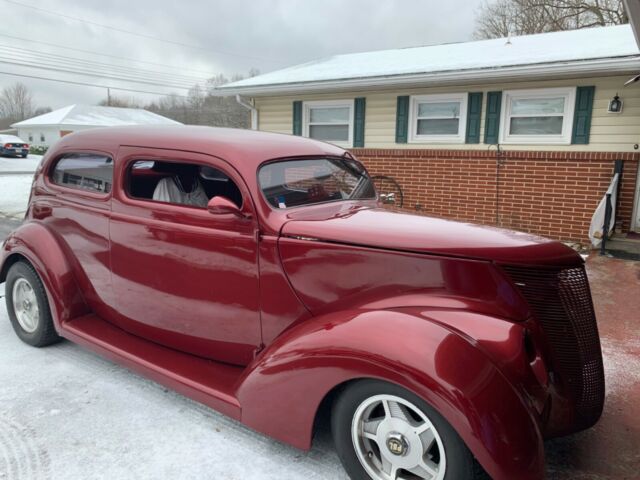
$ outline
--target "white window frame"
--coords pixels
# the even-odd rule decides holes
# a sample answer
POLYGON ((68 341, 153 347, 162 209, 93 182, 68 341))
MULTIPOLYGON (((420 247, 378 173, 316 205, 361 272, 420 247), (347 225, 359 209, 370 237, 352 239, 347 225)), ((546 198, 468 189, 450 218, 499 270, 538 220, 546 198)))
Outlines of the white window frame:
POLYGON ((410 97, 409 126, 410 129, 408 143, 432 143, 455 144, 462 144, 466 142, 467 115, 468 113, 468 92, 462 93, 440 94, 418 95, 410 97), (438 103, 447 101, 453 101, 460 102, 459 129, 458 134, 452 135, 420 135, 417 133, 418 125, 418 107, 419 103, 438 103))
MULTIPOLYGON (((567 87, 565 88, 551 88, 503 91, 503 96, 501 110, 500 133, 500 144, 536 144, 571 145, 574 118, 576 91, 576 87, 567 87), (509 130, 511 118, 511 105, 513 99, 553 98, 556 97, 565 97, 565 111, 563 115, 555 115, 558 116, 563 116, 563 126, 562 133, 557 135, 513 135, 509 134, 509 130)), ((551 115, 538 115, 542 117, 553 116, 551 115)))
POLYGON ((315 122, 312 124, 310 122, 310 111, 312 108, 323 107, 338 107, 342 108, 349 107, 348 129, 348 141, 331 141, 330 143, 343 147, 353 147, 354 113, 354 99, 348 100, 338 100, 304 101, 303 104, 303 137, 311 138, 309 135, 310 125, 335 125, 337 123, 321 123, 315 122))

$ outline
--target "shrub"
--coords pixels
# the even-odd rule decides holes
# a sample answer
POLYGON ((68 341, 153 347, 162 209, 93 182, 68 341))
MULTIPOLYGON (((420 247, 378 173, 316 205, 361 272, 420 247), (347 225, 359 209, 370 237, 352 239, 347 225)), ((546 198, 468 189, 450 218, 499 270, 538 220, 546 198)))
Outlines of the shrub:
POLYGON ((46 146, 30 146, 29 153, 31 154, 40 155, 44 155, 48 149, 48 147, 46 146))

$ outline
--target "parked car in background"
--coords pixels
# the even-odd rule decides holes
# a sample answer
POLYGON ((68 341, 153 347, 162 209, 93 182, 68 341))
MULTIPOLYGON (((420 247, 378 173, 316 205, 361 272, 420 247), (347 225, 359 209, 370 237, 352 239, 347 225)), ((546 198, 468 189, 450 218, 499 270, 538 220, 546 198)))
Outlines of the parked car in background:
POLYGON ((118 127, 83 131, 60 140, 46 154, 36 173, 25 222, 3 242, 0 258, 0 282, 5 281, 7 309, 15 332, 26 343, 40 348, 65 337, 140 372, 281 441, 309 450, 316 420, 328 411, 337 452, 352 479, 474 479, 478 461, 494 480, 538 480, 544 477, 543 439, 589 428, 600 418, 604 399, 604 374, 596 320, 582 257, 561 243, 518 232, 409 214, 384 208, 365 168, 347 151, 326 143, 294 136, 207 127, 118 127))
POLYGON ((12 135, 0 135, 0 155, 5 156, 12 156, 26 158, 29 153, 29 144, 25 143, 23 140, 16 136, 12 135))

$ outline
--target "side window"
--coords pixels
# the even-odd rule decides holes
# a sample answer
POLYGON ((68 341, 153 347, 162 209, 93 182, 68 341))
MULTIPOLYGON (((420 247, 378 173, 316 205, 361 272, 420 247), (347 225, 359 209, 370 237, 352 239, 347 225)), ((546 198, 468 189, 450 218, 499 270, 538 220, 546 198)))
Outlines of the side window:
POLYGON ((65 155, 59 159, 55 166, 51 175, 51 180, 56 184, 77 189, 101 193, 108 193, 111 191, 113 174, 113 161, 110 157, 102 155, 90 153, 72 153, 65 155))
POLYGON ((125 187, 128 196, 139 199, 176 204, 200 208, 206 208, 208 201, 215 196, 223 196, 242 208, 242 196, 240 190, 230 177, 216 168, 194 164, 152 160, 139 160, 132 163, 128 170, 127 181, 125 187))

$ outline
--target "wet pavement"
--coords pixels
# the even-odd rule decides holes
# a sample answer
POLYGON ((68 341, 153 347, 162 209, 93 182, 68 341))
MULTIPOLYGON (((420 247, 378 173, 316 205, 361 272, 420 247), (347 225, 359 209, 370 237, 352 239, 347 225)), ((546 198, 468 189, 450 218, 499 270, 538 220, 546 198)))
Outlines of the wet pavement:
POLYGON ((548 469, 548 478, 563 480, 640 480, 640 262, 608 258, 592 253, 587 262, 587 266, 602 344, 605 364, 606 396, 604 412, 596 427, 569 437, 548 441, 545 446, 548 469))

